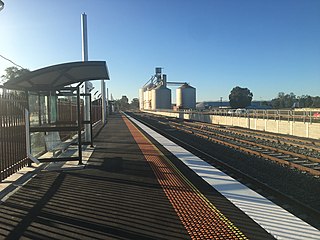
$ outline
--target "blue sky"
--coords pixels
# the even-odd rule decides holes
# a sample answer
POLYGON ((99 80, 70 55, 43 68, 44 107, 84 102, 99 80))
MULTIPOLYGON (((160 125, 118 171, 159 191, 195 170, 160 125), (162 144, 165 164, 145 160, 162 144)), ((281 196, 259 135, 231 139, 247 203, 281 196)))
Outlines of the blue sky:
MULTIPOLYGON (((81 31, 80 16, 84 11, 88 16, 89 60, 106 60, 112 80, 107 83, 110 92, 117 99, 126 94, 131 99, 138 96, 138 89, 152 76, 155 67, 163 67, 169 81, 188 82, 197 89, 197 101, 227 99, 233 87, 237 86, 250 88, 256 100, 268 100, 276 97, 279 92, 294 93, 299 96, 305 94, 313 96, 320 95, 320 0, 314 0, 130 0, 58 0, 54 1, 34 0, 3 0, 6 6, 0 13, 0 54, 31 70, 55 64, 73 61, 81 61, 81 31)), ((4 75, 4 69, 13 65, 0 58, 0 75, 4 75)))

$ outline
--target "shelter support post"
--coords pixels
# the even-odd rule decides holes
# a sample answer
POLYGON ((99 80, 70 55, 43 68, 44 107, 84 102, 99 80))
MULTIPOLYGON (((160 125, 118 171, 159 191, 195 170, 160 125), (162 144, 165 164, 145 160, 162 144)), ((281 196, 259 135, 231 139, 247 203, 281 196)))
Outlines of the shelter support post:
POLYGON ((79 159, 79 163, 78 163, 79 165, 83 164, 82 161, 82 150, 81 133, 81 116, 80 99, 80 89, 78 85, 77 90, 77 106, 78 122, 78 145, 79 159))

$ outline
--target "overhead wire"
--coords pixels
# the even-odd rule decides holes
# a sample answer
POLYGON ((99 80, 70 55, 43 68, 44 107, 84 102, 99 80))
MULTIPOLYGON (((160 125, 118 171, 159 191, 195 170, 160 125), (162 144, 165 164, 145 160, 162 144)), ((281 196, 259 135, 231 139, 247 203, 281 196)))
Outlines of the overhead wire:
POLYGON ((22 69, 26 69, 25 68, 17 64, 11 60, 7 58, 0 54, 0 57, 7 61, 8 61, 14 65, 22 69))

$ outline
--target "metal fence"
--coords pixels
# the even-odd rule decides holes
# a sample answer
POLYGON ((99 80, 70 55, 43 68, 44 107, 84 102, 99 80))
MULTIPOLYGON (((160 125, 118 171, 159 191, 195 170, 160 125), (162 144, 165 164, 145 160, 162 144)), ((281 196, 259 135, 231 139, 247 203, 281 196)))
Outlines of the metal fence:
MULTIPOLYGON (((70 101, 71 102, 58 102, 58 113, 57 120, 61 123, 68 122, 66 123, 71 123, 76 122, 77 118, 77 107, 76 103, 74 103, 70 101)), ((101 104, 97 104, 99 105, 92 105, 91 108, 91 117, 92 123, 96 123, 102 119, 102 113, 101 104)), ((80 109, 81 115, 81 119, 84 119, 84 111, 83 104, 81 101, 80 109)))
POLYGON ((27 105, 27 100, 25 94, 22 92, 18 92, 10 91, 0 88, 0 182, 4 179, 14 173, 28 164, 28 160, 26 154, 26 147, 25 124, 24 110, 27 105))
POLYGON ((320 123, 320 109, 304 110, 306 109, 298 110, 285 110, 281 109, 271 110, 246 109, 242 111, 237 112, 236 109, 223 109, 201 110, 183 110, 177 111, 169 109, 165 109, 161 110, 146 110, 148 111, 161 112, 166 111, 164 112, 169 112, 183 114, 194 114, 213 115, 233 117, 244 117, 264 119, 270 119, 286 121, 301 122, 316 123, 320 123))
MULTIPOLYGON (((69 101, 65 101, 63 102, 58 102, 57 107, 58 111, 57 121, 60 123, 75 123, 77 120, 77 105, 75 102, 69 101)), ((83 119, 84 113, 83 103, 80 104, 81 119, 83 119)))
POLYGON ((99 99, 94 101, 92 105, 92 113, 91 115, 93 124, 94 123, 100 121, 102 118, 102 100, 101 98, 99 99))
MULTIPOLYGON (((26 139, 25 116, 25 108, 27 108, 28 101, 24 92, 10 91, 0 87, 0 182, 27 165, 29 161, 26 154, 26 139)), ((72 122, 77 120, 76 110, 77 106, 70 102, 57 102, 58 113, 57 120, 63 122, 72 122)), ((92 105, 91 114, 93 124, 101 119, 101 104, 92 105)), ((83 104, 81 104, 81 119, 83 119, 83 104)))

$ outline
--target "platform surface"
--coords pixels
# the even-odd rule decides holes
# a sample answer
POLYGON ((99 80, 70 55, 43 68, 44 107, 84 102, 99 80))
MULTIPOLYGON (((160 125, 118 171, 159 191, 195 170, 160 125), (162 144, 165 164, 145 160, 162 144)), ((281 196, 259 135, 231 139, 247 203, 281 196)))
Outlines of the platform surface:
POLYGON ((121 117, 117 115, 110 118, 106 126, 95 139, 95 150, 84 169, 66 170, 55 168, 49 171, 45 170, 40 172, 7 199, 0 206, 0 239, 49 239, 76 239, 188 239, 189 236, 164 193, 149 165, 146 161, 121 117))
POLYGON ((140 130, 121 115, 113 115, 94 141, 95 148, 85 168, 70 167, 66 168, 48 168, 40 171, 5 200, 0 206, 0 239, 154 239, 195 239, 199 235, 203 239, 213 239, 209 233, 214 233, 221 224, 225 224, 221 231, 220 239, 226 239, 234 233, 235 239, 271 239, 275 238, 262 228, 228 200, 185 166, 178 163, 178 158, 161 151, 146 137, 141 134, 140 130), (203 212, 198 212, 199 204, 210 209, 203 212), (199 203, 193 204, 195 197, 199 203))

